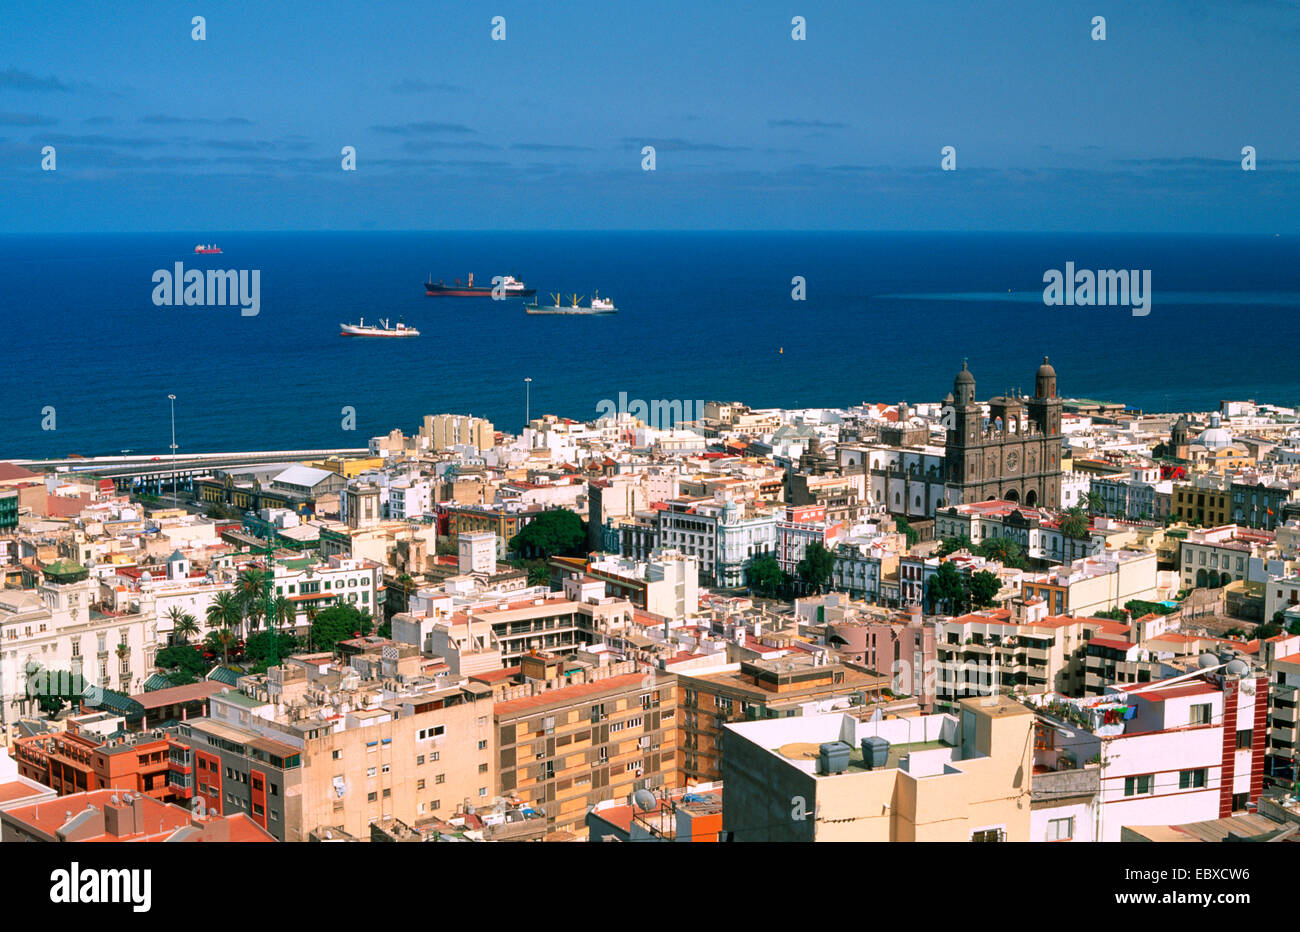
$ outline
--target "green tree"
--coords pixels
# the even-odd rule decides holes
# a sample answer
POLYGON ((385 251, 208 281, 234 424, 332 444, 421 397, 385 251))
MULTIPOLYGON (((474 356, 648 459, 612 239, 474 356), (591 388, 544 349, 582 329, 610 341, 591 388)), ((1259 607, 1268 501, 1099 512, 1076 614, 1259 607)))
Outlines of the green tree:
POLYGON ((947 556, 962 550, 973 551, 974 546, 969 536, 964 534, 954 537, 942 538, 936 555, 941 556, 947 556))
POLYGON ((299 649, 298 639, 294 635, 280 631, 264 630, 253 635, 248 639, 245 651, 245 658, 257 668, 265 668, 271 657, 272 648, 274 648, 276 660, 282 660, 299 649))
POLYGON ((292 626, 296 623, 297 613, 297 608, 295 603, 287 597, 271 596, 269 607, 271 626, 278 630, 288 626, 292 626))
POLYGON ((155 665, 160 669, 166 671, 178 671, 184 674, 199 675, 206 672, 209 665, 204 659, 201 652, 193 646, 188 644, 182 644, 160 649, 155 656, 155 665))
POLYGON ((1060 523, 1060 529, 1065 536, 1077 540, 1084 540, 1088 538, 1090 525, 1089 516, 1082 507, 1076 506, 1067 510, 1061 518, 1060 523))
POLYGON ((322 651, 327 650, 333 651, 339 641, 370 633, 369 619, 351 604, 339 604, 320 610, 311 624, 311 642, 314 649, 322 651))
POLYGON ((902 533, 905 537, 909 548, 915 545, 919 540, 919 533, 910 524, 907 518, 902 516, 898 516, 894 518, 897 533, 902 533))
POLYGON ((521 568, 525 568, 527 575, 527 583, 531 586, 550 585, 550 570, 545 560, 535 560, 521 561, 521 568))
POLYGON ((249 630, 255 629, 266 610, 265 602, 267 581, 265 571, 254 568, 247 568, 240 573, 236 582, 236 590, 242 613, 249 622, 249 630))
POLYGON ((544 510, 511 539, 509 547, 526 559, 537 558, 547 559, 556 555, 579 556, 585 553, 586 535, 586 525, 576 513, 562 508, 544 510))
POLYGON ((979 544, 975 551, 986 559, 998 562, 1005 566, 1024 569, 1028 567, 1028 561, 1019 542, 1012 538, 1006 537, 989 537, 979 544))
POLYGON ((941 605, 945 608, 948 614, 952 614, 965 598, 965 584, 961 573, 953 563, 946 561, 940 564, 936 572, 929 580, 928 595, 932 609, 941 605))
POLYGON ((788 583, 788 576, 781 568, 775 557, 769 553, 762 553, 751 558, 747 570, 748 584, 762 595, 775 596, 783 591, 788 583))
POLYGON ((835 559, 834 554, 818 541, 813 541, 806 548, 805 555, 796 566, 796 576, 815 594, 820 593, 823 587, 830 584, 833 573, 835 559))
POLYGON ((227 628, 222 628, 208 633, 204 641, 205 648, 213 653, 221 652, 223 665, 229 663, 229 650, 236 645, 238 638, 233 631, 227 628))
POLYGON ((237 595, 231 591, 224 591, 217 594, 206 610, 206 620, 209 628, 229 628, 237 626, 241 623, 243 616, 237 595))
POLYGON ((970 600, 975 608, 980 609, 992 606, 995 598, 1001 587, 1001 581, 995 573, 986 570, 982 570, 973 574, 968 587, 970 600))
POLYGON ((89 684, 81 674, 73 674, 67 671, 56 671, 44 669, 38 662, 27 665, 25 689, 28 697, 34 699, 41 711, 50 716, 58 715, 68 703, 75 704, 81 701, 89 684))
POLYGON ((449 537, 440 537, 435 544, 435 554, 439 556, 458 556, 458 543, 449 537))
POLYGON ((168 611, 167 615, 173 626, 173 634, 180 639, 182 643, 188 643, 189 638, 199 633, 199 627, 197 621, 193 615, 185 611, 178 606, 174 606, 168 611))
POLYGON ((1081 496, 1082 500, 1082 507, 1076 506, 1081 511, 1085 511, 1085 514, 1092 515, 1102 514, 1104 507, 1102 498, 1098 492, 1089 491, 1081 496))

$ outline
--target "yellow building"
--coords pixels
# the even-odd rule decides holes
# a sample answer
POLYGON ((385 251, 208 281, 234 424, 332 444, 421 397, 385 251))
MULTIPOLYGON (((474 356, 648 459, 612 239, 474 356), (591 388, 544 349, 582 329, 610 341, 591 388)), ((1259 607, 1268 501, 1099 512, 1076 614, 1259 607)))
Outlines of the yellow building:
POLYGON ((369 470, 383 469, 385 460, 381 457, 361 457, 355 458, 334 457, 323 460, 309 463, 311 467, 336 473, 346 479, 352 479, 369 470))
POLYGON ((1024 841, 1030 838, 1030 802, 1034 713, 1028 708, 1002 695, 961 700, 957 715, 928 715, 863 722, 846 713, 730 724, 724 730, 723 779, 724 784, 723 837, 738 841, 1024 841), (873 749, 863 745, 882 743, 880 762, 872 762, 873 749), (822 760, 823 747, 831 752, 829 760, 822 760))

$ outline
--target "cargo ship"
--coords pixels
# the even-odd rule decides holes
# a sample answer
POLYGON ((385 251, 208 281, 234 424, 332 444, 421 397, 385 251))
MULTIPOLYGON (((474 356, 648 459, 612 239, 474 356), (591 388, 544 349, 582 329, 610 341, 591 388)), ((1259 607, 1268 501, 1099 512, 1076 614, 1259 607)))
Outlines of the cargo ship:
POLYGON ((201 244, 195 246, 194 252, 197 254, 220 254, 222 251, 220 247, 215 245, 207 245, 201 244))
POLYGON ((535 302, 524 307, 527 314, 544 315, 601 315, 617 313, 617 309, 611 299, 602 299, 597 292, 588 307, 580 306, 580 298, 575 294, 571 296, 571 304, 566 306, 560 303, 560 297, 557 293, 552 296, 556 302, 551 306, 541 306, 535 302))
MULTIPOLYGON (((425 284, 427 296, 452 297, 493 297, 494 286, 474 285, 474 274, 470 273, 467 284, 462 284, 458 278, 452 286, 445 285, 442 281, 433 283, 431 276, 425 284)), ((527 297, 536 295, 536 289, 527 288, 524 283, 512 275, 502 277, 501 292, 504 297, 527 297)))
POLYGON ((390 326, 388 319, 380 319, 378 326, 372 325, 366 326, 362 317, 358 324, 341 324, 341 336, 360 337, 414 337, 419 336, 419 331, 406 325, 401 320, 394 326, 390 326))

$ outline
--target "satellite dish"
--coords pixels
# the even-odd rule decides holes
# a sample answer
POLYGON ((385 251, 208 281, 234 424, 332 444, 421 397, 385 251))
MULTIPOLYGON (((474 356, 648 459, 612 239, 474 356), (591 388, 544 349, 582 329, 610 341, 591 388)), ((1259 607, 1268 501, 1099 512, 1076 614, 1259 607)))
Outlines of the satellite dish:
POLYGON ((646 789, 639 789, 633 795, 633 802, 643 811, 650 812, 658 808, 658 801, 652 792, 646 789))

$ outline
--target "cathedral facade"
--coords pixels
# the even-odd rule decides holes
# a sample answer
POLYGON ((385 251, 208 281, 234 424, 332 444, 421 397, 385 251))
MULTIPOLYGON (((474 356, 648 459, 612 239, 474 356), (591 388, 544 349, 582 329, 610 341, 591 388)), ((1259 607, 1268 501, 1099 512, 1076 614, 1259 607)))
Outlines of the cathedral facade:
POLYGON ((987 420, 975 394, 975 379, 964 364, 954 380, 953 392, 944 400, 946 443, 943 471, 947 505, 968 504, 997 499, 1050 508, 1059 508, 1061 487, 1062 401, 1057 392, 1057 377, 1046 356, 1035 377, 1035 395, 1030 399, 1017 394, 989 399, 987 420))

